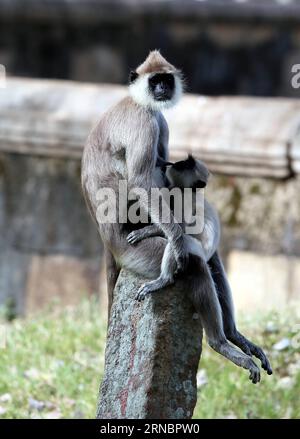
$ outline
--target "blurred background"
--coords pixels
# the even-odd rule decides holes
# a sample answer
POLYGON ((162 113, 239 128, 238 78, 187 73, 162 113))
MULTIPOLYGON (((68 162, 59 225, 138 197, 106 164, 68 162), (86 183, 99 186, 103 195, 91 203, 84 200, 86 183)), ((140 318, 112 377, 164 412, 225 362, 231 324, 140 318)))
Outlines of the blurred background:
POLYGON ((263 402, 259 389, 253 389, 236 370, 205 351, 199 377, 199 404, 194 415, 199 417, 299 417, 300 367, 299 339, 300 265, 300 143, 300 93, 296 75, 300 70, 300 0, 287 0, 0 0, 0 170, 0 303, 1 307, 0 386, 0 417, 93 417, 99 377, 99 352, 103 354, 105 334, 106 294, 102 245, 95 227, 88 215, 80 189, 80 160, 84 143, 89 131, 105 109, 125 95, 128 72, 143 61, 151 49, 158 48, 169 61, 183 70, 189 94, 178 107, 166 114, 171 130, 170 146, 172 159, 180 159, 191 151, 207 163, 213 175, 206 193, 220 213, 223 229, 221 250, 229 277, 238 314, 245 331, 269 350, 277 372, 274 378, 265 377, 263 402))

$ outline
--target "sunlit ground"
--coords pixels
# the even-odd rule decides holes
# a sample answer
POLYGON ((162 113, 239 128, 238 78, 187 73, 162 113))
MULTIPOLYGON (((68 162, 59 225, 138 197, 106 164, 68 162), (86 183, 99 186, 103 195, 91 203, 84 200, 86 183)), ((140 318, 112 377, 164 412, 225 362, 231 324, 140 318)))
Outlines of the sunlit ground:
MULTIPOLYGON (((50 310, 30 320, 18 320, 8 323, 2 320, 1 329, 0 366, 0 418, 95 418, 96 399, 103 366, 106 329, 104 318, 99 318, 99 306, 93 302, 84 301, 80 306, 61 311, 50 310)), ((300 418, 300 355, 299 320, 293 311, 285 311, 284 314, 273 313, 250 319, 242 319, 239 326, 249 338, 264 347, 270 357, 275 374, 271 377, 263 373, 261 384, 254 385, 249 381, 247 372, 236 367, 211 350, 205 342, 200 367, 200 386, 198 392, 198 402, 194 414, 194 418, 300 418), (276 350, 273 346, 281 342, 276 350)))

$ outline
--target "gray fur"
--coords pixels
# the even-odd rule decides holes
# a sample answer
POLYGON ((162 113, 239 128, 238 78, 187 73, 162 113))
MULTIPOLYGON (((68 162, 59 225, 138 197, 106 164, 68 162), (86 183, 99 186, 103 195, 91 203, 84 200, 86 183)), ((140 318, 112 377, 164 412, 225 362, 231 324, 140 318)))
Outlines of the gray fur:
MULTIPOLYGON (((141 207, 150 214, 152 221, 158 225, 171 244, 178 267, 184 268, 187 257, 184 247, 183 233, 181 228, 174 220, 173 215, 169 215, 171 220, 169 224, 161 224, 159 217, 159 212, 153 209, 149 211, 148 204, 151 188, 155 186, 154 176, 158 182, 158 174, 155 168, 157 155, 168 160, 168 141, 169 135, 167 123, 159 110, 154 110, 155 104, 148 106, 135 102, 133 98, 128 96, 106 112, 88 137, 84 150, 82 161, 82 188, 89 209, 96 222, 97 200, 96 195, 100 188, 111 188, 118 195, 118 181, 122 179, 127 180, 128 190, 136 188, 143 188, 147 191, 148 197, 140 198, 141 207)), ((136 259, 141 260, 153 259, 153 254, 158 257, 162 248, 161 258, 166 241, 154 239, 153 243, 157 243, 157 251, 148 248, 144 249, 143 243, 133 252, 126 239, 126 235, 119 224, 98 224, 98 228, 106 250, 108 268, 113 267, 112 256, 115 263, 114 275, 109 274, 109 279, 116 279, 121 266, 142 265, 136 263, 136 259), (135 258, 132 257, 135 252, 135 258)), ((178 70, 167 61, 155 50, 137 70, 140 75, 154 73, 158 71, 174 72, 178 79, 178 70)), ((112 303, 113 282, 109 281, 108 285, 109 303, 112 303)), ((159 258, 156 262, 158 270, 160 265, 159 258)), ((153 263, 148 266, 155 270, 153 263)), ((144 270, 136 268, 140 272, 144 270)))
MULTIPOLYGON (((169 224, 161 223, 159 211, 148 205, 151 187, 155 187, 159 174, 155 169, 157 155, 168 161, 168 125, 158 108, 162 108, 162 102, 158 105, 154 102, 149 106, 149 97, 147 93, 147 105, 140 99, 141 93, 137 102, 131 97, 125 98, 105 113, 90 134, 84 150, 82 162, 82 185, 85 198, 92 216, 96 221, 97 199, 96 194, 101 187, 113 189, 117 195, 119 179, 127 179, 128 189, 144 188, 149 197, 140 198, 141 208, 148 212, 152 221, 159 230, 159 236, 153 236, 132 246, 127 239, 127 233, 119 223, 114 224, 98 223, 98 229, 104 245, 107 259, 109 306, 111 305, 114 285, 121 266, 145 277, 156 278, 160 276, 162 259, 167 258, 168 266, 176 267, 178 271, 184 271, 188 263, 188 246, 187 239, 180 224, 176 222, 171 213, 169 224)), ((250 371, 250 378, 254 383, 260 380, 259 369, 252 359, 229 345, 224 334, 221 309, 214 283, 206 262, 216 251, 216 239, 213 233, 214 225, 207 227, 206 245, 198 246, 204 252, 202 257, 195 257, 193 269, 185 276, 185 284, 197 310, 200 315, 211 346, 216 350, 239 366, 244 367, 250 371)), ((179 77, 176 69, 155 52, 151 54, 137 71, 140 75, 166 71, 174 73, 178 82, 179 77)), ((163 184, 162 178, 159 184, 163 184)))
MULTIPOLYGON (((192 237, 185 234, 184 241, 188 253, 197 257, 197 260, 202 272, 200 285, 195 282, 191 284, 190 294, 195 307, 199 314, 207 336, 209 345, 215 350, 239 366, 246 367, 252 364, 246 355, 242 355, 233 347, 228 344, 226 338, 242 349, 245 354, 257 356, 261 361, 263 367, 269 374, 273 372, 266 356, 260 348, 252 343, 237 331, 234 319, 232 296, 223 266, 217 252, 220 238, 220 225, 217 213, 213 207, 205 200, 204 217, 204 228, 201 234, 192 237)), ((167 244, 162 261, 161 270, 159 277, 142 285, 137 295, 137 300, 143 300, 149 294, 174 283, 177 269, 171 247, 167 244)), ((169 166, 166 172, 170 186, 178 185, 182 190, 186 187, 193 187, 194 182, 201 178, 207 183, 209 173, 205 169, 203 162, 196 161, 197 166, 193 170, 178 172, 173 165, 169 166)), ((129 243, 134 244, 146 238, 162 235, 160 229, 155 225, 151 225, 130 233, 127 238, 129 243)), ((251 378, 254 382, 258 379, 257 372, 253 371, 251 378)), ((181 225, 185 231, 184 224, 181 225)))

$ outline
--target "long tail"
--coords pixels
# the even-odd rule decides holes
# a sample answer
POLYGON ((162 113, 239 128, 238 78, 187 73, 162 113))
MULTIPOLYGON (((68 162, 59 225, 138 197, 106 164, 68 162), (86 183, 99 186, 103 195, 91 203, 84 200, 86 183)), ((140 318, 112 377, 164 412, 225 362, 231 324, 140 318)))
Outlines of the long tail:
POLYGON ((226 341, 226 339, 223 328, 222 311, 218 298, 214 282, 206 262, 202 258, 191 255, 189 267, 187 275, 188 285, 188 293, 197 313, 199 314, 204 329, 207 337, 210 340, 226 341), (194 276, 196 272, 198 275, 194 276))

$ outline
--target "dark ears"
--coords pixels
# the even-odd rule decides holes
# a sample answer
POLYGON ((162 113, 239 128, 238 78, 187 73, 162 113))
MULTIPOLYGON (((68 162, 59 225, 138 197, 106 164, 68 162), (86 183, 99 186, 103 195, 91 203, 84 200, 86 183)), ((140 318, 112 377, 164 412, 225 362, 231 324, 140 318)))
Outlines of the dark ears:
POLYGON ((194 166, 196 164, 196 160, 194 158, 191 154, 188 154, 188 157, 187 161, 190 166, 194 166))
POLYGON ((138 77, 138 76, 137 72, 133 70, 133 71, 130 72, 129 77, 129 83, 133 83, 138 77))

